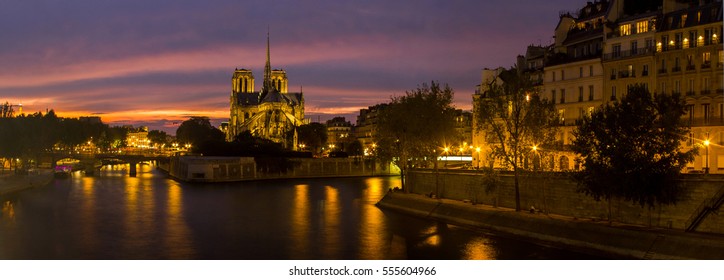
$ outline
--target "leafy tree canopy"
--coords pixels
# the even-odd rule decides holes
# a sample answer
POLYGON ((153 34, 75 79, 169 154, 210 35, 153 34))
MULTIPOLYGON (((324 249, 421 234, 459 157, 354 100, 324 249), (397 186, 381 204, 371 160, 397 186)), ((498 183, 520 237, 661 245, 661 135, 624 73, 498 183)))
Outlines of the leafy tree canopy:
POLYGON ((202 144, 202 143, 207 141, 218 142, 224 141, 225 137, 224 133, 218 129, 212 126, 208 117, 201 117, 195 116, 183 122, 176 131, 177 140, 181 143, 191 143, 192 148, 202 144))
POLYGON ((579 181, 580 190, 596 199, 610 199, 616 197, 651 207, 660 204, 675 204, 681 197, 682 187, 677 178, 687 163, 693 161, 696 149, 685 152, 681 150, 681 144, 688 135, 689 128, 683 125, 681 117, 685 114, 686 103, 679 94, 668 95, 662 94, 653 97, 643 85, 635 85, 630 88, 627 95, 619 101, 614 101, 597 110, 589 117, 585 117, 582 123, 574 132, 573 150, 583 158, 583 170, 573 176, 579 181))
POLYGON ((430 85, 424 84, 413 91, 407 91, 405 95, 393 98, 387 106, 379 111, 378 116, 377 132, 375 136, 378 156, 383 160, 394 162, 404 172, 408 166, 425 165, 435 160, 447 142, 451 142, 458 138, 455 128, 455 110, 452 106, 454 91, 447 85, 441 87, 439 83, 433 81, 430 85))
MULTIPOLYGON (((312 151, 313 153, 317 153, 321 152, 321 148, 325 146, 327 142, 327 129, 325 125, 320 123, 311 123, 297 127, 298 144, 302 144, 305 145, 305 150, 312 151)), ((289 132, 293 134, 293 131, 289 132)))
POLYGON ((534 146, 542 147, 551 146, 554 142, 558 124, 553 103, 540 97, 538 88, 533 84, 529 75, 518 71, 514 68, 500 72, 499 77, 503 84, 495 83, 489 84, 481 96, 474 101, 475 108, 473 117, 476 118, 477 130, 482 131, 485 136, 490 155, 504 165, 514 169, 516 210, 520 212, 519 175, 524 157, 531 155, 531 151, 534 146))

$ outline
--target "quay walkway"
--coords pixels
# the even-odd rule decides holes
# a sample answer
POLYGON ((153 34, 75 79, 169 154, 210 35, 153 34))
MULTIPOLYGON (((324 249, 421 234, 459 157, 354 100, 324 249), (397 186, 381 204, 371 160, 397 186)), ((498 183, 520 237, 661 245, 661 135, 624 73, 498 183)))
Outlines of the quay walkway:
POLYGON ((543 244, 547 244, 572 250, 617 259, 697 259, 720 260, 724 259, 724 235, 708 234, 669 229, 655 228, 596 220, 580 219, 559 215, 549 215, 535 211, 516 212, 512 209, 479 204, 475 205, 458 200, 430 198, 422 195, 390 192, 376 205, 383 209, 399 212, 423 218, 456 225, 543 244))
POLYGON ((27 189, 35 187, 44 186, 50 183, 53 179, 53 172, 49 169, 40 169, 34 171, 27 175, 18 175, 10 173, 0 175, 0 195, 3 195, 27 189))

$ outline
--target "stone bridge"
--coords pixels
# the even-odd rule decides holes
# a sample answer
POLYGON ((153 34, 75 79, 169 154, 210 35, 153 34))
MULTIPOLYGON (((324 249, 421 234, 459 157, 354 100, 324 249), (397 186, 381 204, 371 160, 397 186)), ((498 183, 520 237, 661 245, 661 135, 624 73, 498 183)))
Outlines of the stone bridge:
POLYGON ((169 156, 155 153, 48 153, 43 157, 51 159, 51 167, 55 167, 57 161, 64 159, 72 159, 79 160, 86 174, 94 174, 96 169, 109 162, 119 162, 129 164, 129 176, 134 177, 137 175, 137 165, 142 162, 149 162, 168 161, 169 156))

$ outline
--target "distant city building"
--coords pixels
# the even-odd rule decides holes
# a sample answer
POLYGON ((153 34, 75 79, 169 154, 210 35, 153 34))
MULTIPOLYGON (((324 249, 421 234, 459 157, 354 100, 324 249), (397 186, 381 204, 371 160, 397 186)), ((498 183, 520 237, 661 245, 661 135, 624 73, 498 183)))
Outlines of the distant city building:
POLYGON ((327 143, 333 150, 337 150, 344 151, 347 145, 349 145, 354 138, 352 134, 352 124, 343 117, 336 117, 326 122, 327 132, 327 143))
POLYGON ((143 149, 150 148, 150 140, 148 137, 148 127, 142 126, 138 128, 129 129, 126 140, 126 144, 128 148, 139 149, 143 149))
POLYGON ((251 70, 243 69, 235 69, 232 78, 232 89, 230 99, 230 119, 226 131, 227 141, 232 141, 240 132, 249 131, 253 135, 279 143, 288 148, 296 148, 296 134, 295 128, 305 123, 304 116, 304 102, 303 93, 289 93, 287 76, 285 71, 271 68, 270 61, 269 38, 267 38, 267 53, 263 84, 261 90, 257 92, 254 91, 254 77, 251 70))
POLYGON ((378 105, 371 106, 365 109, 360 109, 360 112, 357 118, 356 125, 354 128, 354 134, 358 141, 359 140, 362 145, 363 149, 367 151, 367 152, 371 151, 375 148, 374 137, 376 136, 378 119, 379 112, 387 107, 387 104, 376 104, 378 105))
POLYGON ((78 118, 80 121, 85 122, 91 124, 102 124, 101 117, 97 116, 82 116, 78 118))
POLYGON ((459 153, 469 155, 474 151, 472 137, 472 112, 457 109, 455 112, 455 128, 458 137, 457 142, 453 144, 463 149, 459 153))

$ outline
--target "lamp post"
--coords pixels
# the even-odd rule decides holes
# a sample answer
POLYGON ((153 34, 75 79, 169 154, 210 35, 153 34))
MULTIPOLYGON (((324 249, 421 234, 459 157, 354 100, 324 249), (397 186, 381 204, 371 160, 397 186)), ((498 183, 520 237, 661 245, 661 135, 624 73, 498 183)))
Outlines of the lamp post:
POLYGON ((710 142, 707 138, 703 143, 706 148, 705 159, 705 165, 704 172, 705 174, 709 174, 709 164, 708 166, 709 161, 708 150, 710 142))

